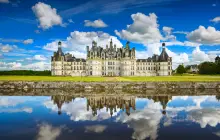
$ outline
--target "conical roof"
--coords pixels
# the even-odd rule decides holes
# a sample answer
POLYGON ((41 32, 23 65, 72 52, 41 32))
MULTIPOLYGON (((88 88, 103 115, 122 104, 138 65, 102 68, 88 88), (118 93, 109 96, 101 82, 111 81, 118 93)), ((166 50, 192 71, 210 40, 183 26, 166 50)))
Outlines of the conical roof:
POLYGON ((64 56, 64 54, 61 47, 58 47, 57 55, 58 54, 62 56, 64 56))
POLYGON ((164 47, 159 57, 159 60, 160 62, 164 62, 168 61, 169 56, 168 55, 165 49, 164 47))

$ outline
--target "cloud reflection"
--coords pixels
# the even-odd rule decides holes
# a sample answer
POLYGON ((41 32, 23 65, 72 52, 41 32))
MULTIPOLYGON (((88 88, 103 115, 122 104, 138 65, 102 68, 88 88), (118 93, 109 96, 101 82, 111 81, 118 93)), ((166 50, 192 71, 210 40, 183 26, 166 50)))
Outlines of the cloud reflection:
POLYGON ((92 132, 97 133, 101 133, 108 127, 105 125, 93 125, 91 126, 86 126, 85 128, 85 132, 92 132))
POLYGON ((128 125, 128 127, 133 128, 134 132, 133 131, 132 137, 133 139, 142 140, 148 138, 152 139, 156 139, 158 135, 157 136, 157 132, 159 128, 160 119, 161 119, 163 115, 162 116, 161 109, 163 108, 161 104, 158 102, 153 102, 153 100, 149 100, 148 103, 148 105, 142 110, 137 111, 130 114, 130 116, 125 115, 125 113, 123 113, 119 116, 117 118, 117 122, 127 123, 128 125))
POLYGON ((52 125, 46 124, 41 124, 39 130, 37 138, 37 140, 55 140, 61 133, 61 129, 63 128, 59 127, 53 127, 52 125))

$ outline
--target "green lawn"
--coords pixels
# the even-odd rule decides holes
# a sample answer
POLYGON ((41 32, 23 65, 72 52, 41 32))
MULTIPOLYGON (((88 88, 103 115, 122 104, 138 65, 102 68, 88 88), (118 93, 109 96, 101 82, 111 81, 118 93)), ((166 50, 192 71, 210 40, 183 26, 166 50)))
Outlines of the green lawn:
POLYGON ((189 76, 168 76, 162 77, 164 76, 152 77, 64 77, 46 76, 0 76, 0 82, 1 80, 14 81, 53 81, 83 81, 87 82, 94 81, 99 81, 103 82, 108 81, 114 82, 119 81, 220 81, 220 76, 216 76, 200 75, 194 75, 189 76))

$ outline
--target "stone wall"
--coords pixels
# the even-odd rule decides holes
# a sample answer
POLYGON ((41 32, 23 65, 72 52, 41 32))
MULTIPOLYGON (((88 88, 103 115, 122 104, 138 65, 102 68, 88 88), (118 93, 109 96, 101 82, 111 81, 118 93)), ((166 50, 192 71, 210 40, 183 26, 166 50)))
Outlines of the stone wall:
POLYGON ((220 90, 220 82, 56 82, 36 81, 0 81, 0 89, 64 89, 85 90, 120 90, 124 89, 129 91, 129 90, 158 89, 156 90, 163 89, 215 89, 220 90))

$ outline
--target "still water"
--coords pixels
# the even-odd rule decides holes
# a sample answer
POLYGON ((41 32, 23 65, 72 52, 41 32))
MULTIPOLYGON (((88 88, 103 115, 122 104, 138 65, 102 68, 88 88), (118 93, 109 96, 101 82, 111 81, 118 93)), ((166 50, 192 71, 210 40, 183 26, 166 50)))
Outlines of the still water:
POLYGON ((153 139, 167 140, 174 139, 205 139, 214 140, 220 139, 220 95, 207 95, 185 96, 161 95, 155 95, 137 96, 134 94, 125 95, 115 94, 103 95, 105 94, 82 95, 64 95, 60 94, 49 96, 33 96, 21 95, 17 96, 1 94, 0 99, 0 140, 13 140, 17 139, 26 140, 82 140, 86 139, 97 140, 121 140, 138 139, 136 140, 153 139))

